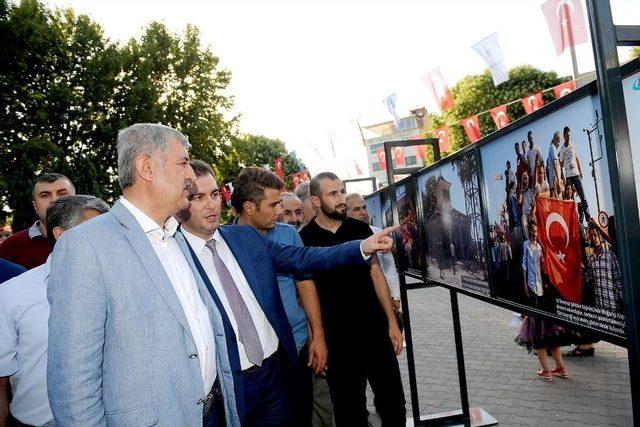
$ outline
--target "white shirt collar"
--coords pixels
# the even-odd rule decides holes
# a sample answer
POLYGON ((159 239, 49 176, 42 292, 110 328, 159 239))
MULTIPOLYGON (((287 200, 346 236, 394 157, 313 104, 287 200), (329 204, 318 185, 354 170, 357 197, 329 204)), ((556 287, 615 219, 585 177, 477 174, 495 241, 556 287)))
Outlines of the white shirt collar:
POLYGON ((28 230, 28 234, 30 238, 30 239, 34 239, 36 237, 40 236, 44 237, 44 236, 40 230, 39 226, 41 221, 37 220, 28 230))
POLYGON ((169 237, 173 236, 175 233, 179 224, 175 218, 171 217, 167 219, 162 228, 152 219, 123 196, 120 199, 121 204, 130 211, 142 228, 145 233, 148 234, 161 241, 165 241, 169 237))
MULTIPOLYGON (((190 245, 196 254, 200 254, 203 250, 207 241, 196 235, 190 232, 183 226, 181 230, 190 245)), ((217 228, 212 238, 218 243, 222 242, 222 238, 217 228)))

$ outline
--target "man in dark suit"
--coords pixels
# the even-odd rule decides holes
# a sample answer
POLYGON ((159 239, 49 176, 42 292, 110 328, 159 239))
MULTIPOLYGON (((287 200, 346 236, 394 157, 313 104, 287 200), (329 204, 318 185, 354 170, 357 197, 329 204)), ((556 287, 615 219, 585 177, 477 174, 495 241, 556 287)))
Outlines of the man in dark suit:
POLYGON ((286 379, 287 369, 297 369, 300 361, 290 326, 282 302, 275 272, 299 273, 323 271, 349 264, 364 264, 370 255, 380 250, 387 250, 391 247, 390 228, 365 240, 349 242, 332 248, 306 248, 282 245, 263 238, 254 228, 247 226, 219 227, 221 206, 219 189, 211 172, 203 172, 195 181, 197 189, 190 197, 190 206, 178 216, 182 221, 182 234, 178 233, 177 238, 188 242, 198 269, 222 315, 228 341, 229 356, 234 378, 237 410, 242 424, 248 426, 292 426, 291 386, 286 379))

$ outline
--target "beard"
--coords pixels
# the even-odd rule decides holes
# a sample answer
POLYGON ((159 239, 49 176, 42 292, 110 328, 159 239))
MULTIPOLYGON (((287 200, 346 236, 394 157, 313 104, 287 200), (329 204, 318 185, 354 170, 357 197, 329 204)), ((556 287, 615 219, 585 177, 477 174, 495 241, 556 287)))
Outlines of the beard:
POLYGON ((347 216, 346 205, 344 204, 338 205, 331 208, 327 205, 321 200, 321 209, 324 214, 328 217, 332 219, 343 221, 345 220, 347 216), (340 212, 339 207, 342 207, 342 212, 340 212))

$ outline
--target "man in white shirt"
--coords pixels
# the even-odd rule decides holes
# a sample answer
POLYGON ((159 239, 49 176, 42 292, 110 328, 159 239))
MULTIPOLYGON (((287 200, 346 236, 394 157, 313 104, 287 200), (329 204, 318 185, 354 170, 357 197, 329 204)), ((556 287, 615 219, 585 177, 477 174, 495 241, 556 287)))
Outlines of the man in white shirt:
MULTIPOLYGON (((380 265, 388 284, 393 306, 395 311, 401 311, 400 293, 399 280, 394 258, 391 252, 387 252, 378 254, 380 265)), ((361 220, 368 223, 369 219, 368 213, 365 201, 361 195, 357 193, 351 193, 346 196, 346 202, 347 216, 356 219, 361 220)), ((374 226, 370 226, 371 230, 375 233, 381 230, 374 226)))
MULTIPOLYGON (((300 362, 291 327, 284 308, 276 273, 300 273, 325 270, 346 264, 364 263, 365 254, 371 254, 380 248, 387 251, 391 246, 390 229, 359 242, 352 242, 326 249, 308 248, 282 244, 265 238, 252 227, 244 225, 219 228, 220 214, 219 188, 211 172, 204 169, 195 176, 196 189, 190 197, 191 204, 178 215, 182 222, 181 231, 197 261, 197 268, 221 312, 230 341, 228 345, 241 420, 244 426, 294 426, 290 376, 299 370, 300 362)), ((251 202, 236 189, 231 198, 233 206, 240 214, 251 202)), ((273 202, 274 206, 280 203, 279 198, 273 202)))
POLYGON ((567 184, 572 184, 573 188, 578 194, 581 200, 580 209, 583 215, 583 218, 588 221, 591 217, 588 210, 588 205, 582 184, 583 173, 577 153, 576 147, 571 140, 571 131, 569 127, 564 127, 563 132, 564 142, 560 149, 559 156, 560 163, 563 168, 566 181, 567 184))
POLYGON ((52 255, 48 291, 50 305, 47 380, 49 402, 57 426, 117 425, 122 426, 154 425, 163 426, 219 426, 223 417, 228 426, 239 427, 241 423, 235 399, 234 382, 229 361, 225 332, 219 311, 196 269, 183 237, 176 233, 178 223, 172 216, 189 205, 188 197, 195 177, 189 163, 187 138, 175 129, 159 124, 135 124, 119 132, 117 145, 119 182, 124 195, 107 213, 64 233, 52 255))
MULTIPOLYGON (((47 363, 49 306, 46 295, 50 266, 50 256, 45 263, 8 281, 0 287, 0 342, 4 343, 0 347, 0 426, 4 426, 7 420, 6 416, 9 412, 21 424, 39 426, 53 425, 53 419, 47 395, 46 369, 47 363), (13 399, 8 410, 9 382, 13 399)), ((71 195, 60 198, 53 202, 46 211, 47 223, 47 237, 52 246, 63 232, 109 210, 108 205, 103 201, 92 196, 82 195, 71 195)))
POLYGON ((526 157, 528 166, 528 172, 531 181, 535 177, 536 165, 537 162, 543 162, 542 156, 539 147, 535 144, 534 139, 534 135, 533 131, 528 131, 527 136, 529 147, 526 153, 526 157))

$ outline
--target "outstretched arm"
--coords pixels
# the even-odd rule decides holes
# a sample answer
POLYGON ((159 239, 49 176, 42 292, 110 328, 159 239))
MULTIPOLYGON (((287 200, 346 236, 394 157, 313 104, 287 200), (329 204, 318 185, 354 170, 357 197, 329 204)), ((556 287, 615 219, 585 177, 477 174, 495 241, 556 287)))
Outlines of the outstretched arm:
POLYGON ((387 318, 389 326, 389 333, 395 353, 399 355, 403 348, 403 337, 398 326, 393 308, 388 284, 378 262, 377 256, 371 259, 370 273, 379 302, 380 303, 387 318))

